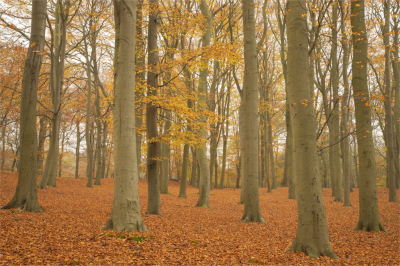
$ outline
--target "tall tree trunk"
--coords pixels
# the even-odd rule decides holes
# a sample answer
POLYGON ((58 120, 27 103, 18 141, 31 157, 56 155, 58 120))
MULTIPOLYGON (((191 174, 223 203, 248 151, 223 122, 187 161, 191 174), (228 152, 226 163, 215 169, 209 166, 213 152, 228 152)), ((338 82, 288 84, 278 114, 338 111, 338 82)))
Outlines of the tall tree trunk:
MULTIPOLYGON (((272 189, 276 189, 277 187, 276 180, 275 167, 275 163, 273 149, 273 145, 272 128, 272 124, 270 112, 267 108, 266 114, 268 130, 268 151, 269 157, 270 169, 272 184, 272 189)), ((270 99, 269 101, 269 96, 267 98, 270 105, 271 103, 270 99)))
MULTIPOLYGON (((210 149, 210 167, 209 165, 210 173, 210 178, 211 182, 210 186, 211 190, 213 188, 213 184, 212 179, 213 181, 214 168, 217 154, 217 145, 218 131, 216 123, 211 123, 210 128, 211 126, 210 132, 211 130, 210 149)), ((220 65, 218 61, 214 60, 213 65, 214 69, 213 72, 213 77, 212 82, 210 87, 209 100, 208 108, 210 112, 215 113, 216 106, 216 102, 215 98, 217 93, 217 80, 220 67, 220 65)), ((216 177, 215 176, 214 183, 214 187, 216 187, 217 181, 216 177)))
POLYGON ((287 35, 288 38, 287 75, 289 98, 291 116, 293 124, 294 148, 295 152, 294 161, 297 185, 298 227, 296 237, 289 251, 300 251, 305 253, 311 257, 327 256, 337 258, 330 245, 329 241, 328 230, 323 199, 317 160, 318 160, 316 137, 316 122, 313 107, 313 103, 308 82, 309 61, 308 54, 308 44, 307 21, 306 0, 300 0, 296 1, 288 1, 288 10, 290 10, 287 15, 288 30, 287 35))
POLYGON ((116 32, 115 53, 115 66, 114 70, 115 84, 115 93, 114 100, 115 108, 113 112, 114 138, 114 162, 115 166, 114 195, 113 206, 110 218, 103 229, 105 230, 110 229, 118 231, 147 231, 145 226, 141 217, 138 187, 138 182, 136 140, 135 126, 135 46, 136 38, 135 34, 136 14, 135 10, 137 1, 120 1, 114 0, 114 12, 116 32))
POLYGON ((371 109, 369 105, 369 98, 367 74, 368 56, 368 46, 365 22, 365 11, 364 0, 355 0, 351 2, 351 20, 353 43, 352 79, 354 98, 359 160, 359 173, 360 177, 359 188, 359 220, 355 230, 372 231, 386 231, 380 221, 379 214, 376 183, 376 170, 375 151, 372 132, 371 113, 371 109))
MULTIPOLYGON (((108 124, 107 122, 104 122, 103 130, 102 147, 102 156, 101 173, 101 179, 105 178, 106 158, 106 155, 107 147, 106 143, 108 132, 107 128, 108 124)), ((138 174, 140 173, 138 170, 138 174)))
POLYGON ((96 139, 96 168, 95 185, 101 185, 101 181, 102 159, 102 124, 101 120, 100 101, 100 94, 98 81, 96 77, 98 77, 97 57, 96 33, 96 28, 94 28, 92 32, 92 38, 91 45, 92 53, 93 71, 95 79, 94 85, 95 93, 95 117, 96 117, 95 121, 97 130, 96 139))
POLYGON ((243 26, 244 38, 244 55, 245 69, 244 74, 243 99, 245 103, 244 110, 245 119, 244 124, 245 133, 244 131, 245 141, 241 145, 245 146, 244 153, 244 175, 243 179, 244 183, 244 213, 241 219, 244 222, 256 222, 265 223, 260 210, 258 175, 258 90, 258 71, 257 54, 255 32, 255 4, 253 0, 242 1, 243 26))
MULTIPOLYGON (((341 99, 341 107, 342 111, 341 118, 341 124, 342 140, 341 144, 343 148, 342 147, 343 168, 344 190, 344 206, 352 206, 350 200, 350 181, 351 177, 350 168, 350 153, 349 134, 348 121, 349 99, 349 83, 347 71, 348 71, 349 59, 349 47, 347 38, 347 34, 345 29, 346 13, 344 2, 343 0, 340 0, 341 20, 341 33, 342 37, 343 57, 343 73, 344 91, 341 99)), ((337 189, 341 189, 341 185, 340 187, 337 189)), ((337 183, 340 184, 340 182, 337 183)))
POLYGON ((197 165, 196 150, 195 148, 191 147, 192 155, 192 162, 191 179, 191 185, 192 187, 196 187, 196 181, 197 165))
MULTIPOLYGON (((206 137, 206 133, 204 129, 200 127, 198 130, 198 133, 203 140, 203 142, 197 149, 196 153, 199 163, 200 176, 199 177, 199 197, 196 206, 201 207, 209 208, 210 186, 211 181, 210 178, 210 173, 209 164, 207 158, 206 144, 205 141, 206 137)), ((200 114, 199 119, 201 123, 206 123, 206 117, 204 113, 207 104, 206 97, 207 85, 208 67, 205 67, 200 70, 199 78, 198 91, 198 110, 200 114)), ((204 24, 203 34, 202 39, 202 47, 206 47, 210 45, 212 32, 212 18, 209 9, 207 5, 206 0, 201 0, 200 3, 201 14, 205 17, 204 24)), ((202 65, 207 66, 208 64, 208 60, 202 56, 202 65)))
POLYGON ((399 19, 395 17, 394 21, 394 25, 393 29, 394 33, 394 39, 393 43, 394 49, 394 60, 392 60, 392 65, 394 81, 395 104, 394 105, 394 115, 393 120, 395 123, 397 146, 396 154, 397 160, 396 174, 397 178, 395 180, 396 185, 396 189, 399 189, 400 185, 400 73, 399 50, 399 30, 398 25, 399 19))
MULTIPOLYGON (((43 171, 44 153, 44 148, 46 137, 47 132, 47 128, 46 117, 45 118, 44 116, 40 118, 39 136, 38 145, 38 175, 41 175, 43 171)), ((4 141, 3 144, 4 146, 4 141)), ((3 159, 4 161, 4 156, 3 159)))
POLYGON ((384 3, 384 9, 385 21, 383 33, 385 52, 385 97, 384 101, 385 113, 385 128, 387 149, 386 153, 387 167, 387 172, 389 187, 389 202, 397 202, 396 190, 395 179, 395 171, 394 136, 394 128, 392 110, 392 94, 390 72, 390 45, 389 41, 390 27, 390 0, 386 0, 384 3))
POLYGON ((226 167, 227 147, 227 143, 229 135, 229 118, 230 96, 230 89, 228 84, 228 86, 226 111, 225 115, 226 119, 226 127, 225 134, 223 134, 223 148, 222 163, 221 176, 221 180, 219 186, 220 189, 223 189, 225 184, 226 167))
POLYGON ((61 153, 59 153, 59 161, 58 159, 59 164, 58 169, 59 171, 58 176, 61 177, 62 175, 62 160, 64 155, 64 151, 65 137, 66 131, 64 130, 62 134, 61 149, 61 153))
MULTIPOLYGON (((158 158, 160 154, 159 149, 160 144, 158 139, 157 120, 157 106, 151 101, 147 102, 146 115, 146 124, 148 148, 147 155, 148 192, 148 207, 146 213, 149 214, 154 214, 161 215, 161 205, 159 191, 159 184, 158 158)), ((157 73, 158 57, 157 36, 158 28, 158 0, 150 0, 151 12, 149 13, 148 36, 148 69, 147 80, 148 90, 147 97, 157 97, 158 83, 158 75, 157 73)))
MULTIPOLYGON (((86 176, 88 180, 86 186, 92 188, 93 186, 93 144, 91 136, 92 135, 91 128, 91 105, 92 83, 92 78, 91 61, 89 57, 89 51, 87 42, 86 38, 84 39, 85 51, 86 70, 87 80, 87 97, 86 112, 85 133, 86 149, 87 159, 86 176)), ((89 24, 89 28, 91 29, 93 20, 90 14, 89 24)))
POLYGON ((140 88, 145 86, 145 81, 146 77, 145 68, 144 39, 142 26, 143 22, 143 13, 142 8, 143 4, 143 0, 139 0, 137 3, 137 7, 136 12, 137 16, 136 27, 136 38, 137 38, 135 54, 136 70, 136 82, 140 87, 135 89, 135 97, 136 99, 135 104, 135 108, 136 120, 135 118, 136 126, 136 142, 138 166, 138 172, 140 176, 141 155, 142 137, 140 130, 143 123, 143 104, 142 99, 144 96, 144 90, 140 88))
MULTIPOLYGON (((332 134, 333 144, 333 160, 335 171, 335 178, 334 176, 336 191, 334 201, 341 202, 343 201, 342 196, 342 181, 340 155, 340 139, 339 116, 339 102, 333 106, 332 115, 332 120, 333 130, 332 134)), ((339 3, 335 2, 332 7, 332 28, 331 26, 332 34, 332 44, 331 52, 332 62, 331 79, 333 91, 333 98, 334 102, 339 101, 339 97, 338 93, 339 83, 338 59, 337 56, 337 43, 338 41, 337 34, 338 4, 339 3)))
POLYGON ((186 194, 187 178, 188 171, 189 155, 189 144, 185 144, 184 147, 183 156, 182 171, 182 175, 180 183, 180 186, 179 197, 187 198, 186 194))
POLYGON ((76 139, 77 143, 76 146, 75 163, 75 178, 78 178, 79 174, 79 170, 80 152, 80 143, 81 139, 80 134, 80 129, 79 124, 80 126, 80 121, 78 121, 77 124, 77 129, 76 127, 77 133, 76 139))
POLYGON ((25 211, 34 212, 43 212, 43 209, 39 206, 37 192, 37 142, 36 119, 36 105, 39 74, 41 68, 45 37, 46 11, 47 0, 32 1, 31 34, 27 57, 25 61, 21 89, 20 127, 20 144, 21 150, 20 163, 17 187, 13 197, 2 209, 18 208, 25 211))
POLYGON ((64 79, 64 66, 66 50, 66 28, 69 15, 70 0, 65 0, 62 6, 56 5, 55 18, 56 16, 54 34, 52 37, 50 85, 53 108, 52 127, 49 150, 47 154, 43 173, 38 187, 44 189, 48 186, 54 187, 56 186, 57 164, 57 160, 59 156, 59 139, 61 116, 61 97, 64 79), (53 54, 53 48, 55 45, 55 50, 53 54))

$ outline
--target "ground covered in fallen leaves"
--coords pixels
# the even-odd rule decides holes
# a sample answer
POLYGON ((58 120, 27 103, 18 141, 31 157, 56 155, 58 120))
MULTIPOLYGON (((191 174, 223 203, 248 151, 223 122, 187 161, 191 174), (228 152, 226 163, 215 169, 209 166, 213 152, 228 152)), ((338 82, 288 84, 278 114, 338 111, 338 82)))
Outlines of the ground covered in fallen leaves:
MULTIPOLYGON (((336 260, 324 257, 312 259, 301 253, 286 252, 295 238, 297 225, 297 212, 296 201, 287 199, 288 188, 279 188, 270 193, 265 188, 260 188, 261 212, 267 224, 248 223, 244 224, 239 221, 243 213, 243 205, 238 205, 240 189, 211 190, 210 209, 194 207, 198 198, 197 189, 188 186, 187 191, 188 198, 179 198, 179 182, 169 181, 169 194, 161 195, 162 216, 144 214, 147 207, 147 180, 141 180, 139 185, 142 215, 144 222, 151 233, 134 232, 128 233, 109 231, 101 231, 111 213, 113 196, 113 179, 102 180, 102 185, 86 189, 86 179, 57 178, 57 187, 38 191, 40 205, 45 208, 45 213, 31 213, 14 210, 1 210, 0 264, 4 265, 25 264, 60 264, 64 265, 113 264, 172 264, 185 265, 210 264, 229 265, 239 264, 298 265, 400 265, 399 241, 400 237, 399 203, 388 203, 388 189, 378 189, 378 195, 381 221, 390 234, 353 231, 358 219, 358 189, 351 193, 351 201, 354 207, 343 207, 343 203, 334 202, 330 189, 324 189, 324 200, 326 208, 331 244, 339 259, 336 260)), ((17 174, 1 173, 1 194, 0 205, 4 206, 13 196, 17 182, 17 174)))

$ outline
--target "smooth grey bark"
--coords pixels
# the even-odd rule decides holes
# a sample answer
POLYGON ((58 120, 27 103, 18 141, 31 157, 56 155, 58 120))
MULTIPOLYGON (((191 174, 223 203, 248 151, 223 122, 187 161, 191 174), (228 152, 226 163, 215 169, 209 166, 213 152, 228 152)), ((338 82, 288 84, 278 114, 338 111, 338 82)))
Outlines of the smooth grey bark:
POLYGON ((265 223, 260 210, 258 175, 258 114, 258 70, 255 27, 255 4, 253 0, 242 1, 243 26, 244 38, 244 60, 245 64, 244 79, 243 93, 245 105, 244 106, 244 114, 245 118, 244 125, 244 141, 240 144, 244 146, 244 175, 243 179, 244 195, 244 213, 241 219, 244 222, 256 222, 265 223))
MULTIPOLYGON (((103 127, 102 145, 101 146, 102 152, 101 169, 101 179, 105 178, 106 160, 106 155, 107 147, 106 143, 108 132, 108 123, 106 122, 104 122, 103 127)), ((140 173, 139 170, 138 173, 140 173)))
MULTIPOLYGON (((91 105, 92 83, 92 79, 91 60, 89 57, 89 52, 88 45, 86 37, 84 40, 85 54, 86 69, 87 83, 87 101, 86 105, 85 124, 85 131, 86 153, 87 157, 86 178, 88 179, 86 187, 93 188, 93 145, 91 135, 92 135, 91 124, 91 105)), ((89 17, 89 29, 93 28, 92 27, 93 21, 92 14, 89 17)), ((84 28, 83 26, 83 33, 86 34, 84 28)), ((93 11, 93 5, 92 7, 92 13, 93 11)))
POLYGON ((225 184, 226 165, 227 149, 227 143, 229 135, 229 119, 230 99, 230 83, 228 86, 227 99, 227 103, 225 113, 225 117, 227 117, 226 122, 226 127, 224 127, 223 138, 223 150, 222 161, 221 178, 219 186, 220 189, 223 189, 225 184))
POLYGON ((69 14, 70 0, 66 0, 60 5, 56 5, 55 16, 55 21, 54 34, 52 29, 52 36, 51 59, 50 82, 50 88, 53 107, 52 124, 52 128, 50 138, 49 150, 46 157, 43 174, 39 183, 38 187, 44 189, 48 186, 52 187, 56 187, 57 163, 59 156, 59 139, 61 116, 61 97, 64 80, 64 67, 66 51, 66 30, 69 14), (53 53, 53 47, 55 48, 53 53))
MULTIPOLYGON (((94 86, 95 92, 95 111, 96 135, 96 168, 95 185, 101 185, 101 181, 102 159, 102 124, 101 120, 100 101, 100 94, 98 80, 95 78, 94 86)), ((92 55, 91 59, 93 63, 93 72, 95 77, 98 77, 97 56, 97 51, 96 38, 97 34, 96 32, 96 28, 94 28, 91 33, 92 37, 91 45, 92 55)))
MULTIPOLYGON (((200 207, 209 208, 210 186, 211 181, 210 178, 210 173, 209 164, 207 159, 206 142, 205 144, 206 136, 205 128, 199 127, 198 132, 199 136, 204 140, 198 148, 196 153, 199 164, 199 169, 200 173, 199 178, 199 197, 196 206, 200 207)), ((200 69, 198 88, 198 110, 200 114, 199 119, 201 123, 205 123, 207 118, 204 114, 206 107, 207 103, 206 96, 207 89, 208 63, 209 60, 203 56, 201 58, 202 65, 205 67, 200 69)), ((212 18, 209 9, 207 5, 206 0, 200 0, 200 6, 201 12, 205 19, 203 23, 204 26, 202 40, 202 47, 206 47, 210 45, 211 41, 212 29, 212 18)))
POLYGON ((365 19, 365 5, 364 0, 355 0, 351 2, 351 21, 353 41, 352 81, 355 106, 355 110, 359 164, 359 220, 355 230, 372 231, 378 232, 383 231, 387 232, 380 222, 378 204, 376 182, 376 172, 375 149, 373 140, 371 116, 371 106, 364 104, 369 102, 368 82, 367 78, 368 52, 368 46, 365 19))
MULTIPOLYGON (((159 190, 159 180, 158 161, 160 153, 160 144, 158 139, 157 120, 157 106, 152 101, 148 101, 146 109, 146 125, 148 149, 147 154, 148 198, 148 207, 146 213, 151 214, 161 215, 161 206, 159 190)), ((157 37, 158 27, 158 0, 153 0, 149 2, 153 11, 149 13, 148 36, 148 63, 147 84, 148 88, 147 97, 157 97, 158 85, 158 73, 157 75, 158 55, 157 37)))
MULTIPOLYGON (((395 123, 396 135, 397 150, 395 155, 397 163, 394 165, 397 165, 396 170, 396 177, 395 181, 397 190, 400 186, 400 73, 399 50, 399 31, 398 24, 399 20, 397 16, 392 20, 394 20, 394 25, 393 29, 394 33, 393 44, 394 48, 392 64, 394 84, 395 101, 394 108, 394 115, 393 120, 395 123)), ((399 11, 400 8, 400 3, 397 2, 397 7, 399 11)))
POLYGON ((186 198, 187 197, 186 193, 187 179, 188 172, 189 154, 189 144, 185 144, 184 146, 183 157, 182 170, 182 174, 180 184, 179 198, 180 197, 186 198))
POLYGON ((144 96, 144 91, 142 88, 146 82, 145 69, 145 58, 144 39, 142 26, 143 22, 143 13, 142 8, 143 4, 143 0, 139 0, 137 3, 137 7, 136 12, 137 16, 136 27, 136 38, 137 38, 135 54, 136 70, 136 84, 140 84, 141 87, 136 87, 135 92, 135 108, 136 120, 135 118, 136 126, 136 139, 137 144, 136 146, 137 150, 138 170, 139 175, 140 173, 141 157, 142 135, 140 129, 143 123, 143 109, 144 105, 141 100, 144 96))
MULTIPOLYGON (((341 24, 340 23, 341 31, 342 42, 343 52, 343 68, 342 72, 344 87, 344 91, 341 100, 341 138, 343 166, 344 194, 344 206, 352 206, 350 200, 350 182, 351 176, 350 169, 351 171, 350 163, 351 159, 350 154, 349 131, 348 122, 349 98, 349 82, 348 78, 349 52, 349 48, 346 30, 345 31, 346 12, 344 2, 343 0, 340 0, 341 24)), ((338 189, 341 189, 340 185, 338 189)))
POLYGON ((191 147, 192 157, 192 162, 191 179, 191 185, 192 187, 196 187, 196 177, 197 169, 197 165, 196 150, 195 148, 191 147))
POLYGON ((330 245, 325 210, 322 193, 321 182, 318 169, 318 159, 316 137, 316 124, 315 114, 313 108, 313 100, 308 82, 309 63, 308 52, 308 44, 307 21, 306 0, 288 1, 287 26, 288 47, 287 64, 287 83, 289 95, 290 108, 293 125, 294 148, 295 152, 294 161, 294 171, 296 175, 297 185, 297 195, 298 225, 296 237, 289 251, 300 251, 305 253, 311 257, 328 256, 333 258, 337 258, 330 245))
MULTIPOLYGON (((333 132, 331 132, 332 136, 333 146, 333 155, 334 170, 335 178, 334 176, 335 193, 336 191, 334 201, 339 202, 343 202, 342 195, 342 180, 340 158, 340 144, 339 146, 340 138, 339 115, 339 104, 334 104, 332 112, 332 120, 333 132)), ((331 78, 333 97, 334 102, 339 100, 339 96, 338 92, 339 86, 339 75, 338 66, 337 45, 338 39, 337 34, 338 4, 339 3, 335 2, 332 7, 332 23, 331 30, 332 34, 331 53, 332 63, 331 78)))
POLYGON ((66 134, 66 130, 63 130, 61 141, 61 151, 58 158, 59 165, 58 168, 59 171, 58 176, 61 177, 62 175, 62 161, 64 154, 64 147, 66 134))
POLYGON ((289 188, 288 199, 296 199, 296 195, 295 176, 293 170, 293 158, 294 154, 293 145, 293 137, 291 117, 290 113, 290 109, 287 86, 287 72, 286 53, 285 49, 286 45, 285 37, 286 21, 286 15, 285 11, 282 19, 280 10, 281 8, 280 1, 276 1, 278 2, 278 10, 276 14, 278 22, 280 35, 280 57, 283 73, 285 83, 286 99, 286 108, 285 117, 286 127, 287 135, 286 133, 285 152, 284 180, 286 176, 289 188))
POLYGON ((385 91, 384 99, 385 115, 385 125, 386 141, 387 149, 386 153, 387 167, 387 175, 389 186, 389 202, 397 202, 395 179, 395 168, 394 133, 394 127, 392 111, 392 95, 390 65, 391 58, 390 53, 390 45, 389 41, 390 27, 390 1, 386 0, 384 3, 384 10, 385 22, 384 26, 383 35, 385 51, 385 91))
MULTIPOLYGON (((47 127, 46 118, 47 117, 43 116, 40 119, 39 126, 39 130, 38 149, 38 175, 41 175, 43 171, 44 155, 44 148, 46 137, 47 131, 47 127)), ((4 157, 1 159, 4 160, 4 157)), ((4 146, 4 141, 3 144, 4 146)), ((3 165, 3 160, 2 163, 3 165)))
POLYGON ((114 195, 113 206, 110 218, 102 230, 112 229, 118 231, 148 231, 143 222, 140 211, 140 206, 138 188, 138 181, 139 177, 137 163, 135 121, 135 46, 136 38, 135 34, 136 14, 135 10, 137 1, 122 1, 114 0, 114 13, 116 33, 114 66, 115 88, 113 119, 114 131, 114 167, 115 171, 114 186, 114 195))
POLYGON ((21 210, 32 212, 43 212, 43 209, 39 206, 37 192, 37 142, 36 119, 36 109, 38 82, 42 61, 45 37, 46 11, 47 0, 37 0, 32 3, 31 33, 27 57, 25 61, 21 89, 20 127, 20 163, 17 187, 13 197, 2 209, 18 208, 21 210))
MULTIPOLYGON (((211 137, 210 142, 210 164, 209 168, 210 172, 210 178, 211 182, 210 186, 211 190, 212 188, 217 186, 217 178, 215 175, 214 184, 212 182, 214 174, 214 168, 216 160, 217 152, 217 140, 219 131, 217 125, 217 123, 211 123, 210 128, 210 133, 211 137)), ((214 113, 216 108, 216 102, 215 98, 217 93, 217 85, 218 74, 220 71, 220 65, 218 61, 214 59, 213 66, 213 75, 212 82, 210 87, 209 98, 208 108, 210 112, 214 113)))
POLYGON ((77 124, 76 131, 77 129, 76 141, 77 141, 76 145, 75 160, 75 178, 78 178, 79 174, 79 170, 80 154, 80 143, 81 139, 80 134, 80 121, 78 121, 77 124))

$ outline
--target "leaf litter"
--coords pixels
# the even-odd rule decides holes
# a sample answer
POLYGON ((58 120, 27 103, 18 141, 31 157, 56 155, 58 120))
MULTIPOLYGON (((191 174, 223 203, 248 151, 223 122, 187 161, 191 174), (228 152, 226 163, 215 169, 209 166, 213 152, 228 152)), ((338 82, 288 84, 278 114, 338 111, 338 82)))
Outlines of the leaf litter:
MULTIPOLYGON (((213 189, 210 194, 210 209, 194 207, 198 198, 197 189, 187 186, 187 198, 179 198, 179 182, 169 181, 169 194, 161 194, 161 205, 162 216, 146 215, 147 201, 147 180, 139 180, 139 187, 142 219, 151 233, 106 231, 101 230, 111 213, 113 196, 113 179, 102 179, 102 186, 86 187, 87 179, 57 178, 57 187, 44 190, 38 189, 39 203, 45 209, 44 213, 20 212, 16 210, 1 210, 0 264, 5 265, 34 264, 93 265, 106 264, 145 265, 209 265, 213 264, 224 265, 391 265, 400 265, 400 226, 399 203, 388 203, 388 189, 378 188, 378 196, 381 221, 390 234, 353 231, 358 221, 358 188, 351 193, 351 202, 354 207, 343 207, 343 203, 333 201, 330 189, 323 189, 331 246, 339 258, 335 260, 327 257, 312 259, 299 252, 287 252, 296 235, 297 225, 297 208, 296 201, 287 199, 288 188, 279 188, 267 194, 267 188, 260 188, 261 211, 266 224, 239 222, 243 212, 243 205, 239 205, 240 189, 213 189)), ((17 173, 1 173, 1 184, 0 203, 3 207, 13 196, 17 183, 17 173)))

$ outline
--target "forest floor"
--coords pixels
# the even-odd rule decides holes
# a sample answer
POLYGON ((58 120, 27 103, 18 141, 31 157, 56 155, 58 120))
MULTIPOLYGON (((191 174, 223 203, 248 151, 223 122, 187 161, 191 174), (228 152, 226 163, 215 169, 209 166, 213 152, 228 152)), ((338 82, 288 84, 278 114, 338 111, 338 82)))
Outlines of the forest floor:
MULTIPOLYGON (((187 186, 187 198, 179 198, 179 182, 169 181, 169 194, 161 195, 162 216, 146 215, 147 201, 147 180, 140 180, 139 185, 142 215, 144 222, 150 233, 135 232, 127 233, 101 230, 110 216, 113 198, 113 179, 104 179, 101 186, 86 188, 86 179, 57 178, 57 187, 38 191, 39 202, 46 212, 40 213, 20 212, 16 210, 1 210, 0 223, 1 234, 0 247, 0 265, 29 264, 71 265, 106 264, 166 264, 185 265, 210 264, 229 265, 240 264, 299 265, 400 265, 400 228, 399 203, 388 203, 388 189, 378 188, 378 196, 381 222, 390 233, 375 233, 352 231, 358 220, 358 188, 351 195, 352 207, 343 207, 343 203, 333 201, 330 189, 323 189, 331 244, 339 259, 336 260, 324 257, 312 259, 301 253, 286 252, 296 236, 297 220, 297 212, 296 201, 287 199, 288 188, 279 188, 270 193, 264 188, 260 188, 261 212, 267 224, 249 223, 244 224, 239 221, 243 213, 243 205, 238 205, 240 189, 212 189, 210 199, 210 209, 194 207, 198 198, 197 189, 187 186)), ((17 175, 10 173, 0 173, 1 194, 0 205, 4 206, 13 196, 17 183, 17 175)))

